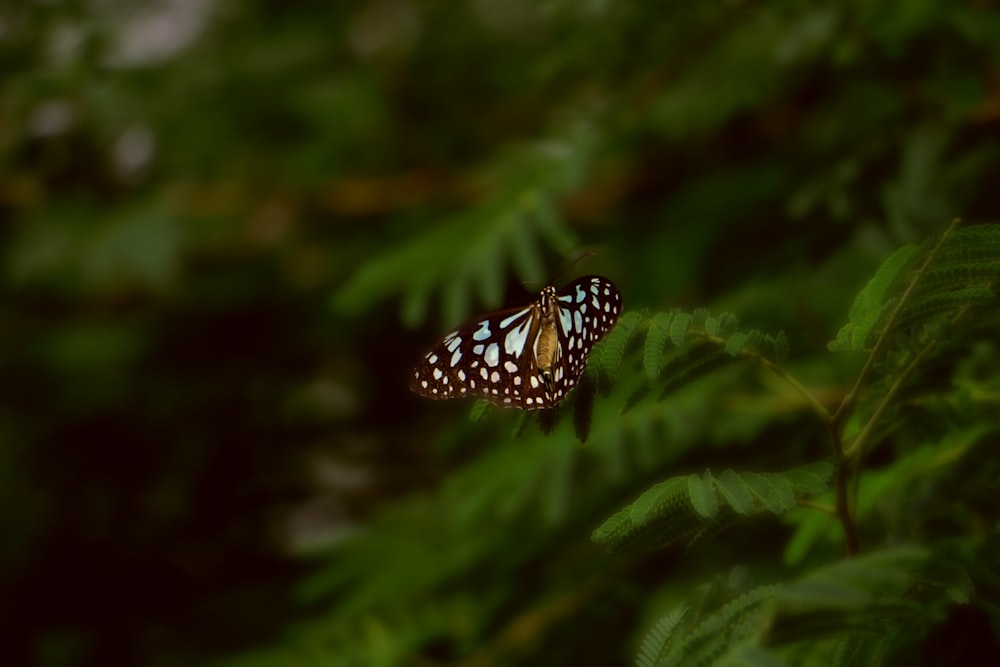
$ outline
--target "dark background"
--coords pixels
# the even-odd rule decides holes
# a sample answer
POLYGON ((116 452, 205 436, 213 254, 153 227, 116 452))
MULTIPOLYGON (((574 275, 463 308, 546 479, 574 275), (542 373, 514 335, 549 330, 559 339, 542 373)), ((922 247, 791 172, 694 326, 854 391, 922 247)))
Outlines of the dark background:
MULTIPOLYGON (((516 413, 501 410, 471 423, 466 402, 433 403, 408 394, 405 380, 422 349, 473 312, 528 302, 543 283, 598 272, 619 284, 627 310, 725 309, 766 332, 786 331, 792 349, 789 365, 830 406, 845 392, 861 360, 826 351, 871 271, 897 246, 940 232, 952 218, 995 220, 1000 153, 1000 15, 994 2, 575 2, 384 0, 345 3, 175 0, 137 7, 125 2, 27 2, 0 10, 0 587, 1 661, 10 665, 335 664, 623 664, 681 582, 665 587, 679 554, 609 557, 587 539, 594 526, 649 485, 668 474, 726 467, 777 469, 825 456, 807 410, 794 393, 746 369, 721 374, 676 398, 624 416, 600 398, 586 446, 563 424, 548 438, 530 424, 515 438, 516 413)), ((745 561, 764 578, 778 564, 789 527, 762 520, 685 573, 687 583, 745 561)))

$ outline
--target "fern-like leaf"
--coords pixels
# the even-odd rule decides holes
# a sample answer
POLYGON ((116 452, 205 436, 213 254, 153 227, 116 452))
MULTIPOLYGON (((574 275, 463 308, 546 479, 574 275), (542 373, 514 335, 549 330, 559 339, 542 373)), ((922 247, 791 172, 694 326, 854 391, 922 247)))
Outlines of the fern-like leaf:
POLYGON ((835 467, 824 461, 780 473, 737 473, 728 469, 716 478, 708 471, 702 476, 691 475, 672 478, 651 487, 632 503, 615 514, 594 531, 592 539, 612 550, 631 544, 658 545, 688 536, 696 536, 699 541, 731 523, 730 517, 764 511, 780 514, 794 507, 798 497, 822 492, 827 489, 835 467), (715 522, 725 510, 725 521, 715 522))
POLYGON ((722 656, 728 652, 731 646, 747 638, 756 631, 760 621, 760 606, 763 601, 772 597, 780 590, 780 586, 761 586, 742 595, 726 604, 717 612, 709 616, 696 627, 688 632, 683 643, 665 656, 658 665, 711 666, 722 656))
POLYGON ((576 187, 595 144, 592 125, 581 122, 560 125, 558 131, 535 142, 526 142, 502 153, 480 171, 484 189, 489 193, 480 204, 434 226, 418 230, 408 239, 382 251, 376 260, 364 262, 334 295, 334 306, 347 314, 357 314, 388 298, 403 296, 405 322, 413 326, 425 318, 431 292, 439 292, 445 321, 452 323, 462 321, 470 314, 473 284, 483 305, 498 306, 506 279, 504 267, 511 262, 522 280, 537 281, 543 275, 541 259, 543 246, 565 256, 576 244, 571 232, 561 221, 552 199, 576 187))
POLYGON ((871 633, 873 621, 887 617, 902 619, 918 615, 921 606, 903 597, 909 586, 915 580, 917 571, 928 559, 929 554, 922 549, 901 547, 876 552, 836 562, 826 567, 811 572, 794 583, 786 585, 776 598, 767 640, 775 644, 814 639, 844 633, 865 635, 871 633))
POLYGON ((656 380, 662 371, 664 346, 670 335, 670 325, 673 318, 671 314, 661 312, 654 315, 650 320, 644 347, 643 360, 643 366, 647 376, 651 380, 656 380))
POLYGON ((836 337, 828 346, 832 351, 857 351, 869 348, 878 337, 909 333, 917 326, 940 316, 949 316, 964 311, 982 311, 1000 308, 1000 225, 981 225, 973 227, 951 229, 935 243, 920 247, 909 245, 899 249, 883 262, 874 276, 859 294, 851 310, 849 322, 841 328, 836 337))
MULTIPOLYGON (((642 356, 642 364, 648 383, 636 389, 625 402, 622 412, 626 412, 651 393, 649 388, 659 385, 658 401, 697 379, 723 366, 745 358, 764 357, 775 363, 787 355, 788 345, 783 333, 772 336, 756 330, 739 330, 737 317, 727 313, 716 317, 703 308, 689 314, 681 312, 656 313, 645 322, 645 339, 642 356)), ((611 356, 609 371, 618 358, 611 356)), ((602 378, 606 377, 606 371, 601 373, 602 378)))
POLYGON ((715 611, 703 617, 695 612, 689 605, 682 605, 655 623, 644 638, 636 662, 637 667, 664 667, 676 665, 711 665, 724 656, 738 659, 742 655, 745 642, 757 629, 761 603, 774 596, 779 586, 762 586, 731 599, 715 611))
POLYGON ((716 486, 730 507, 739 514, 747 515, 754 511, 754 503, 750 493, 740 476, 731 469, 726 469, 715 481, 716 486))
POLYGON ((631 311, 623 314, 614 329, 608 333, 596 355, 592 352, 591 366, 593 366, 597 375, 600 387, 606 391, 616 378, 628 345, 642 320, 642 316, 638 312, 631 311))
POLYGON ((684 344, 692 318, 690 314, 679 312, 674 315, 670 324, 669 335, 672 342, 676 347, 680 347, 684 344))
POLYGON ((898 249, 884 261, 875 274, 858 294, 850 310, 849 322, 840 329, 835 340, 828 345, 830 351, 854 351, 861 350, 873 335, 873 331, 890 307, 888 296, 895 286, 900 283, 905 272, 912 267, 920 253, 920 246, 909 244, 898 249))
POLYGON ((657 621, 647 633, 640 646, 639 654, 636 659, 636 667, 657 667, 670 649, 678 627, 691 610, 686 606, 681 606, 657 621))
POLYGON ((719 506, 715 490, 713 487, 713 479, 710 472, 706 471, 703 478, 693 475, 689 475, 687 479, 688 483, 688 494, 694 509, 700 516, 709 519, 713 518, 718 514, 719 506))

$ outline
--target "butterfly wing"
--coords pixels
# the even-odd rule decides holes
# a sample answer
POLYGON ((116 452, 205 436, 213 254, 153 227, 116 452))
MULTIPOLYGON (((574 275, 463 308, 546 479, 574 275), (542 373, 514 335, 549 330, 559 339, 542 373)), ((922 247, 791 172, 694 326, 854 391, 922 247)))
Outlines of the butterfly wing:
POLYGON ((577 383, 584 372, 589 354, 594 345, 614 327, 620 315, 622 307, 621 294, 615 285, 605 278, 591 275, 580 278, 564 286, 556 296, 559 345, 554 363, 552 394, 551 399, 554 404, 563 398, 577 383))
POLYGON ((492 312, 475 319, 446 335, 421 358, 411 376, 410 387, 417 394, 434 399, 475 396, 503 406, 533 409, 544 406, 545 387, 539 382, 533 347, 539 326, 539 305, 533 304, 528 306, 492 312))

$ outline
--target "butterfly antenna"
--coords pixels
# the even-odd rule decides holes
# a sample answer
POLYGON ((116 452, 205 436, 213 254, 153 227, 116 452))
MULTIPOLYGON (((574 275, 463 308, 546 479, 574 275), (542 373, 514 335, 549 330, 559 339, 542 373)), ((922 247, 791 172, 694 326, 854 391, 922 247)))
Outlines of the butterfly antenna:
POLYGON ((562 268, 556 276, 552 279, 552 284, 558 284, 558 281, 561 276, 578 262, 587 257, 595 256, 598 254, 594 251, 585 251, 562 268))
MULTIPOLYGON (((592 251, 586 251, 578 256, 563 267, 553 278, 549 283, 554 285, 559 284, 559 279, 573 266, 578 262, 587 257, 596 256, 598 252, 592 251)), ((537 286, 534 291, 540 291, 540 289, 546 285, 535 281, 524 281, 520 284, 526 289, 531 289, 531 286, 537 286)))

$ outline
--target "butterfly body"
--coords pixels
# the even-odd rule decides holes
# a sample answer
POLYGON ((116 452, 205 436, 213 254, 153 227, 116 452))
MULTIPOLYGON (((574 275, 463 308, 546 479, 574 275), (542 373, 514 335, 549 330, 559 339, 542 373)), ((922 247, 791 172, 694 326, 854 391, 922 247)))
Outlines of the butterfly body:
POLYGON ((525 307, 497 311, 480 316, 446 335, 418 363, 411 377, 410 387, 416 393, 434 399, 476 396, 500 405, 528 409, 551 408, 561 401, 582 375, 591 347, 614 326, 621 311, 621 294, 609 280, 598 276, 587 276, 573 281, 558 291, 551 285, 543 289, 538 301, 525 307))

